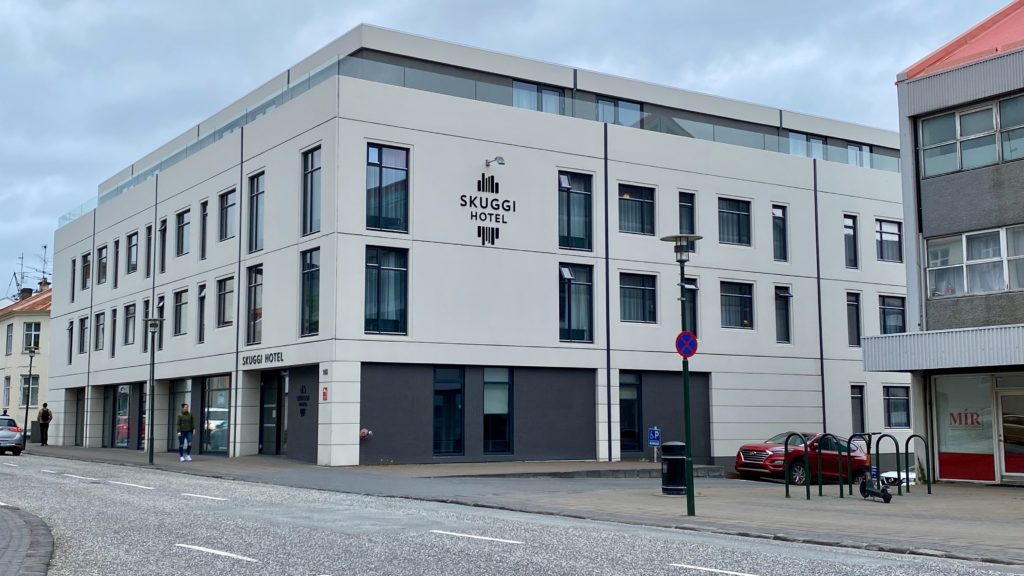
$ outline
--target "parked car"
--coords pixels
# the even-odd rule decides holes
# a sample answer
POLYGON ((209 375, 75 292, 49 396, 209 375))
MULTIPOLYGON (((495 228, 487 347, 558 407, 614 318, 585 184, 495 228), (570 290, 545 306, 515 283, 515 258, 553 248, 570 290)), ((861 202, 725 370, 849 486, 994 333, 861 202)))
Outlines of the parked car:
POLYGON ((8 451, 12 452, 15 456, 19 456, 25 447, 25 436, 22 428, 17 425, 13 417, 5 416, 0 416, 0 454, 8 451))
MULTIPOLYGON (((839 442, 830 437, 823 438, 821 433, 802 433, 808 440, 810 447, 809 457, 810 471, 806 470, 803 459, 804 447, 798 437, 794 437, 789 444, 790 481, 795 484, 802 484, 808 481, 816 482, 818 471, 818 458, 817 447, 821 444, 822 474, 823 479, 838 480, 839 460, 842 459, 843 480, 850 478, 849 471, 853 469, 853 478, 857 479, 870 468, 870 457, 857 442, 852 443, 851 466, 847 466, 847 452, 849 444, 845 438, 838 438, 839 442)), ((788 433, 781 433, 761 443, 744 444, 739 449, 736 456, 736 471, 743 478, 773 477, 782 479, 784 475, 784 444, 788 433)))

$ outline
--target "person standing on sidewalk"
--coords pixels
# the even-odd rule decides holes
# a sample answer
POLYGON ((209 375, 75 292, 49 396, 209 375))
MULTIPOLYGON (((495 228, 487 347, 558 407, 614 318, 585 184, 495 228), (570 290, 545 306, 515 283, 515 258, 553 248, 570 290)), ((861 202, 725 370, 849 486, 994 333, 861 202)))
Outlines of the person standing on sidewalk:
POLYGON ((191 452, 195 429, 193 415, 189 412, 189 408, 188 404, 182 404, 182 413, 178 415, 177 426, 179 445, 179 461, 192 461, 191 452))
POLYGON ((40 435, 41 446, 48 446, 48 429, 53 417, 52 411, 48 409, 48 404, 44 403, 37 416, 37 421, 39 422, 41 437, 40 435))

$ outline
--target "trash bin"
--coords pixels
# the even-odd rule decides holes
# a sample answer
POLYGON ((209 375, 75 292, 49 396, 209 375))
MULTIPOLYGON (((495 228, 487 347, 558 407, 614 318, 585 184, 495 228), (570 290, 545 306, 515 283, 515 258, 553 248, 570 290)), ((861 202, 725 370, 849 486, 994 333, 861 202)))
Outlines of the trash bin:
POLYGON ((662 455, 662 493, 666 495, 687 495, 686 474, 686 443, 677 441, 664 442, 661 447, 662 455))

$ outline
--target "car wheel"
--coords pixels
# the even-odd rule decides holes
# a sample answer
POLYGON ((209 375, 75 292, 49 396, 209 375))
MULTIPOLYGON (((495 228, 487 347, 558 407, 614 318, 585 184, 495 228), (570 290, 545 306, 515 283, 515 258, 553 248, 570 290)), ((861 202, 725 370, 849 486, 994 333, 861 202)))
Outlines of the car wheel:
POLYGON ((802 462, 795 462, 790 465, 790 483, 797 485, 804 485, 807 481, 807 470, 802 462))
POLYGON ((21 449, 16 449, 12 450, 14 456, 20 456, 22 451, 21 449))

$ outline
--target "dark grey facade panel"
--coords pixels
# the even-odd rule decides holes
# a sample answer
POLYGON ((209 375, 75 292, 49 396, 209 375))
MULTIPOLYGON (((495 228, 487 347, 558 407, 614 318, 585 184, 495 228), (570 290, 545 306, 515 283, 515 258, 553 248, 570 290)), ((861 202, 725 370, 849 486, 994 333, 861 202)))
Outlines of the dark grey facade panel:
POLYGON ((920 180, 922 226, 922 233, 925 238, 929 238, 1024 223, 1024 161, 1016 161, 920 180))
MULTIPOLYGON (((622 459, 638 458, 642 456, 653 460, 653 448, 646 447, 647 429, 655 425, 661 429, 662 441, 685 441, 684 426, 684 409, 682 379, 681 372, 644 371, 640 373, 641 416, 643 429, 640 433, 644 448, 643 453, 622 452, 622 459)), ((696 464, 712 464, 709 375, 705 373, 690 373, 692 432, 695 438, 690 448, 696 464)))
POLYGON ((595 370, 573 369, 512 368, 512 416, 513 452, 509 454, 484 454, 483 449, 483 367, 465 366, 464 395, 463 454, 455 456, 433 456, 433 409, 434 365, 364 364, 361 369, 360 421, 362 426, 373 431, 374 435, 360 446, 360 465, 385 464, 517 460, 572 459, 593 460, 596 452, 595 370))
POLYGON ((287 446, 284 453, 290 458, 316 463, 318 452, 318 408, 319 402, 318 393, 318 365, 288 368, 287 425, 287 446))
POLYGON ((929 330, 942 330, 972 328, 976 327, 1024 324, 1024 292, 1003 293, 930 300, 926 303, 927 325, 929 330))
POLYGON ((998 57, 906 82, 909 96, 906 109, 900 112, 906 115, 917 116, 1018 90, 1024 87, 1024 50, 1018 50, 998 57))

